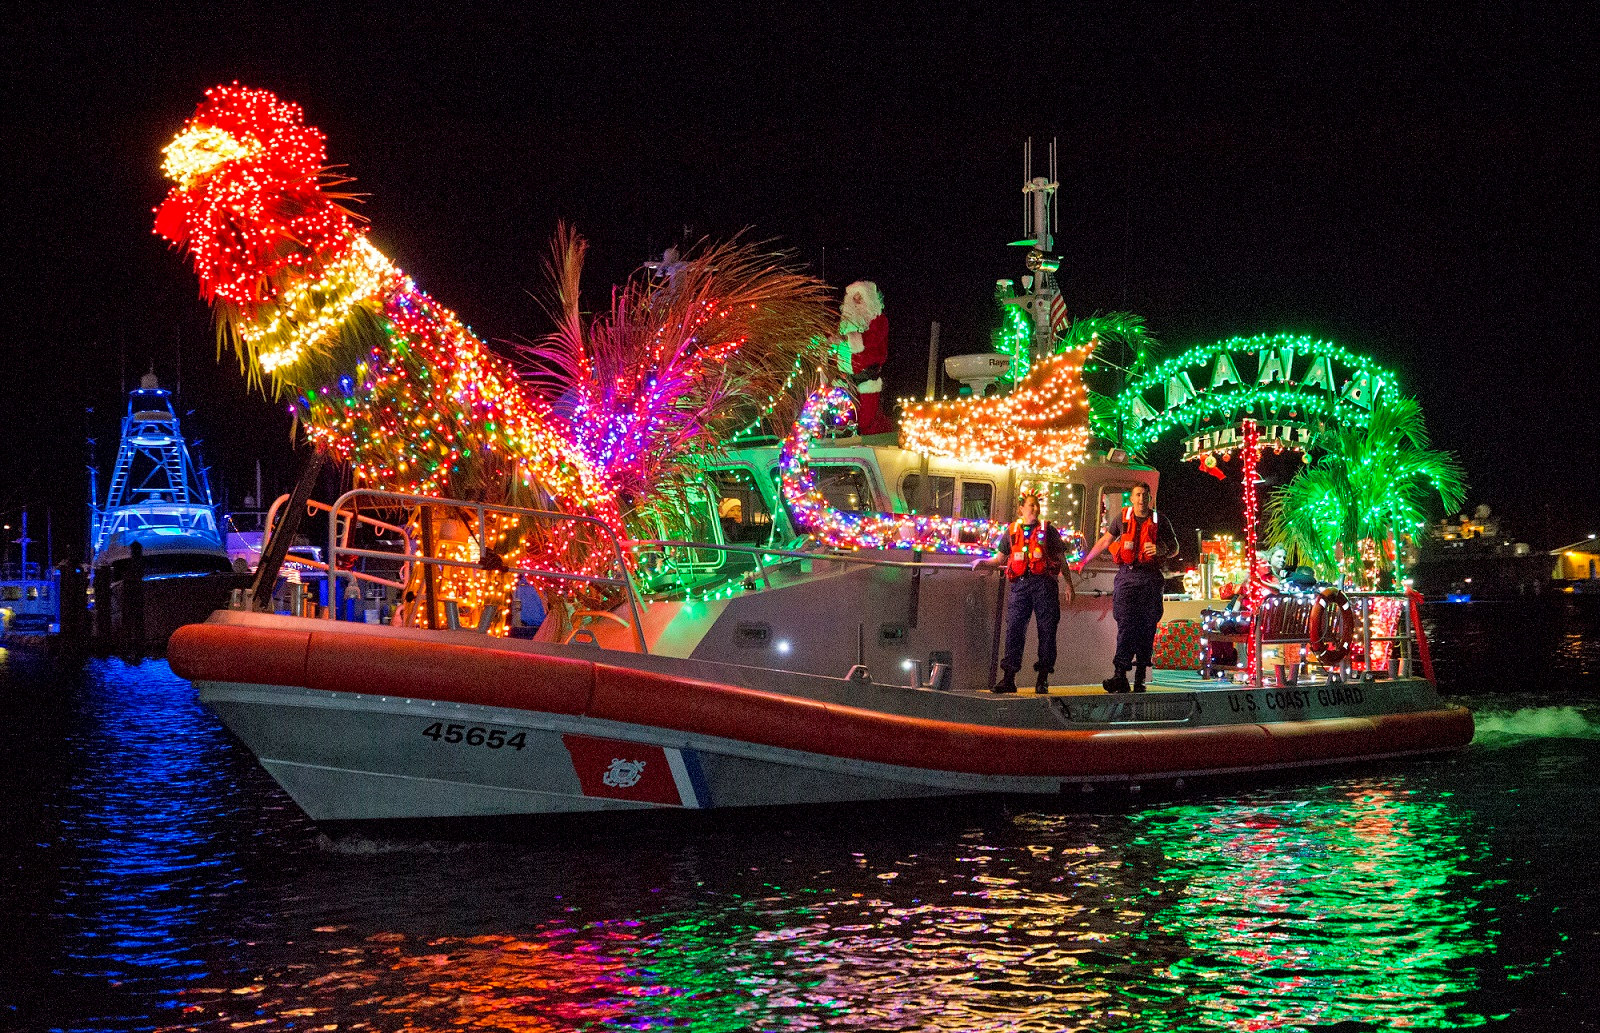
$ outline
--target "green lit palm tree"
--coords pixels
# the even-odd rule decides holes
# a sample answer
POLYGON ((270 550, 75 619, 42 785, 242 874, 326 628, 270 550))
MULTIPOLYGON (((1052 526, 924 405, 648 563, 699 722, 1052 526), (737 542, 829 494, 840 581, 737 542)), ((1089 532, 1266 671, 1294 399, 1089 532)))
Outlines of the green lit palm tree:
POLYGON ((1324 432, 1314 444, 1319 457, 1270 498, 1267 508, 1269 541, 1291 548, 1323 578, 1362 582, 1360 554, 1364 543, 1378 555, 1378 578, 1393 574, 1393 565, 1385 553, 1384 543, 1418 533, 1427 522, 1429 507, 1437 498, 1447 511, 1460 505, 1465 493, 1464 472, 1452 454, 1431 448, 1419 403, 1412 398, 1377 401, 1366 426, 1350 426, 1324 432))
POLYGON ((1115 403, 1116 395, 1128 384, 1138 379, 1150 364, 1151 351, 1160 345, 1145 324, 1144 317, 1135 313, 1117 311, 1078 317, 1055 346, 1056 352, 1064 352, 1098 339, 1096 349, 1084 367, 1091 413, 1091 423, 1097 435, 1109 441, 1120 441, 1115 403))

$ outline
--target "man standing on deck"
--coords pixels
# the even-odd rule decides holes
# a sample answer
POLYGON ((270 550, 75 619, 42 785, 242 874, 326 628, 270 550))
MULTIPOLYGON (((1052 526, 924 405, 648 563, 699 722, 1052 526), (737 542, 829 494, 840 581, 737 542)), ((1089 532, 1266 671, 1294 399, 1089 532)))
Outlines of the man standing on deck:
MULTIPOLYGON (((1017 692, 1015 677, 1020 669, 1029 618, 1037 618, 1038 634, 1036 693, 1046 695, 1056 659, 1056 638, 1060 615, 1057 578, 1064 575, 1063 564, 1065 545, 1056 527, 1040 517, 1039 498, 1034 492, 1024 492, 1018 499, 1017 516, 993 555, 973 562, 973 567, 1005 565, 1010 585, 1005 616, 1006 637, 1001 681, 991 689, 996 693, 1017 692)), ((1070 577, 1065 584, 1069 603, 1073 597, 1070 577)))
POLYGON ((1145 692, 1146 671, 1150 662, 1154 640, 1163 610, 1164 575, 1161 568, 1162 561, 1178 553, 1178 543, 1171 525, 1154 510, 1152 490, 1144 483, 1131 488, 1130 504, 1120 512, 1075 568, 1081 572, 1087 563, 1108 546, 1119 567, 1114 583, 1113 614, 1118 626, 1113 676, 1102 683, 1108 693, 1124 693, 1131 690, 1127 675, 1131 668, 1135 673, 1131 691, 1145 692))

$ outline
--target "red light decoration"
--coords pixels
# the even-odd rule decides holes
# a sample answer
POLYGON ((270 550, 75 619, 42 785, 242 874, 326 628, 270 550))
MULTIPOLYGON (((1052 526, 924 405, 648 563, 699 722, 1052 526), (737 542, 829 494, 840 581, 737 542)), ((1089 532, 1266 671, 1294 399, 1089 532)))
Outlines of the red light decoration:
MULTIPOLYGON (((1243 438, 1241 450, 1243 489, 1243 507, 1245 538, 1245 553, 1248 564, 1248 576, 1244 602, 1245 611, 1259 615, 1260 605, 1268 589, 1262 579, 1258 547, 1259 504, 1256 485, 1260 443, 1258 426, 1255 420, 1247 419, 1242 422, 1243 438)), ((1252 641, 1249 646, 1248 672, 1251 679, 1255 680, 1258 674, 1260 661, 1252 641)))
MULTIPOLYGON (((494 354, 450 311, 425 294, 366 239, 365 231, 329 188, 323 135, 305 124, 300 107, 238 84, 215 87, 165 151, 164 171, 175 184, 156 213, 155 232, 188 253, 223 338, 231 341, 251 381, 270 380, 277 391, 296 395, 289 407, 318 446, 351 466, 356 484, 417 494, 450 496, 594 515, 622 534, 616 490, 603 471, 572 445, 571 428, 525 388, 512 366, 494 354)), ((595 573, 611 561, 575 524, 505 527, 501 540, 482 542, 511 564, 595 573)))

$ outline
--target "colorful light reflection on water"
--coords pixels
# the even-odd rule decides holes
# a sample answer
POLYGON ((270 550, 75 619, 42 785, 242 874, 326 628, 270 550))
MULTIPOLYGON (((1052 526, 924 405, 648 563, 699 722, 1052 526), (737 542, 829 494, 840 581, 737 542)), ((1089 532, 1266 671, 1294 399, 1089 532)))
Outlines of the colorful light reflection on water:
POLYGON ((1172 800, 1096 802, 1094 809, 1004 804, 723 819, 678 829, 561 831, 508 843, 326 837, 308 824, 162 663, 100 662, 66 670, 12 654, 0 668, 14 715, 6 730, 4 861, 19 876, 4 889, 0 1029, 480 1030, 809 1029, 933 1030, 1433 1028, 1500 1024, 1577 1028, 1588 1015, 1579 974, 1595 963, 1596 868, 1584 819, 1600 769, 1600 713, 1595 684, 1471 697, 1483 717, 1479 741, 1459 757, 1172 800))

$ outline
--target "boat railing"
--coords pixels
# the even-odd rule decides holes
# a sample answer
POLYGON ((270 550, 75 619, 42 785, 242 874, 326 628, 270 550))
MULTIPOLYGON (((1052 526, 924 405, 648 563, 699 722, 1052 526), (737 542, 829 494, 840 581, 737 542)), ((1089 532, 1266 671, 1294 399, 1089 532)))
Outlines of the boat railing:
MULTIPOLYGON (((679 550, 750 556, 755 566, 748 574, 770 587, 772 561, 813 561, 859 567, 907 569, 917 572, 942 569, 966 571, 969 564, 941 562, 918 552, 910 559, 893 559, 835 550, 815 550, 679 539, 622 539, 598 518, 572 513, 370 489, 352 489, 331 504, 308 501, 310 510, 329 514, 328 548, 326 562, 297 557, 296 563, 326 572, 330 580, 330 600, 337 596, 339 579, 358 580, 401 592, 410 588, 411 564, 485 571, 480 551, 486 550, 484 531, 491 515, 591 525, 611 553, 612 571, 608 574, 589 574, 549 567, 511 566, 504 571, 519 578, 555 580, 622 588, 630 614, 634 642, 640 652, 649 652, 642 626, 639 590, 624 554, 651 550, 666 553, 679 550), (409 509, 422 506, 439 507, 474 516, 481 557, 477 559, 422 554, 417 548, 416 536, 406 527, 368 515, 362 509, 409 509), (403 536, 404 552, 364 548, 350 544, 352 526, 357 521, 381 530, 397 532, 403 536), (344 561, 383 560, 402 564, 394 578, 355 569, 341 569, 344 561)), ((278 506, 275 502, 266 519, 268 529, 275 527, 278 506)), ((335 620, 338 607, 329 605, 325 616, 335 620)))
MULTIPOLYGON (((1354 650, 1347 650, 1330 673, 1342 680, 1374 676, 1378 671, 1373 646, 1388 647, 1381 650, 1383 666, 1394 677, 1411 677, 1420 659, 1426 677, 1432 678, 1431 664, 1421 630, 1415 622, 1415 598, 1412 592, 1352 591, 1343 592, 1355 614, 1355 626, 1351 644, 1360 646, 1361 667, 1356 667, 1354 650), (1393 633, 1374 634, 1374 616, 1386 621, 1393 619, 1393 633), (1389 608, 1391 612, 1383 615, 1383 608, 1389 608)), ((1271 628, 1259 611, 1251 621, 1249 639, 1255 661, 1255 684, 1266 685, 1265 668, 1261 661, 1266 646, 1288 644, 1309 645, 1309 631, 1303 628, 1271 628)))
MULTIPOLYGON (((385 504, 383 508, 443 507, 476 515, 481 552, 485 550, 487 519, 490 514, 554 522, 566 522, 593 526, 604 543, 610 544, 615 575, 604 576, 552 569, 524 567, 504 567, 504 572, 518 577, 543 578, 623 588, 630 611, 632 632, 639 652, 649 653, 642 625, 642 611, 619 536, 604 522, 591 516, 530 508, 368 489, 355 489, 340 496, 329 508, 328 563, 331 600, 336 598, 338 578, 354 576, 354 572, 338 569, 341 557, 394 560, 396 553, 352 547, 341 543, 341 521, 348 507, 352 516, 359 517, 357 500, 385 504)), ((436 567, 466 568, 481 572, 493 569, 476 560, 418 554, 411 548, 413 541, 407 535, 407 562, 436 567)), ((337 607, 329 606, 327 617, 335 620, 337 607)), ((370 575, 363 575, 364 579, 377 580, 370 575)))
MULTIPOLYGON (((330 534, 337 534, 343 544, 342 549, 348 553, 349 544, 356 522, 381 531, 395 532, 401 536, 405 544, 404 553, 382 553, 385 560, 399 563, 396 577, 391 579, 362 570, 343 570, 340 575, 373 584, 404 591, 409 582, 410 564, 415 558, 413 538, 409 530, 402 526, 356 511, 353 520, 330 519, 330 534)), ((291 499, 287 493, 278 497, 266 511, 264 521, 265 535, 269 536, 277 531, 280 509, 291 499)), ((332 556, 327 563, 302 554, 288 553, 286 559, 295 565, 327 573, 331 570, 332 556)), ((305 502, 307 513, 333 513, 335 506, 308 498, 305 502)))
POLYGON ((718 552, 751 556, 755 565, 752 573, 756 579, 770 585, 770 579, 763 559, 771 557, 819 562, 835 562, 846 565, 883 567, 920 570, 937 569, 970 570, 969 564, 931 562, 917 554, 910 560, 893 560, 834 550, 804 550, 783 547, 668 539, 634 539, 623 543, 634 551, 658 550, 664 553, 674 549, 718 552))

